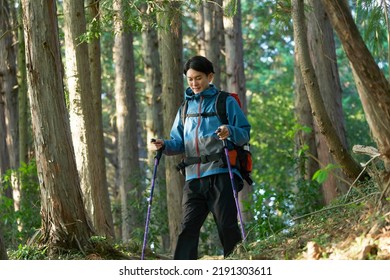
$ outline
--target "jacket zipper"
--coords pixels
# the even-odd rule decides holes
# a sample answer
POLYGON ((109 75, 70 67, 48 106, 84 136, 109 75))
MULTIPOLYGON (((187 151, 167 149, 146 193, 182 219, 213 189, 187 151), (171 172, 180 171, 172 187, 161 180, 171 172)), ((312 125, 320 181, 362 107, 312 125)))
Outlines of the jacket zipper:
MULTIPOLYGON (((200 157, 199 142, 199 129, 201 121, 201 113, 203 98, 203 96, 201 96, 198 108, 198 114, 199 112, 198 119, 198 123, 196 128, 195 143, 196 148, 197 156, 200 157)), ((200 177, 200 169, 201 163, 198 163, 197 166, 197 173, 199 179, 200 177)))

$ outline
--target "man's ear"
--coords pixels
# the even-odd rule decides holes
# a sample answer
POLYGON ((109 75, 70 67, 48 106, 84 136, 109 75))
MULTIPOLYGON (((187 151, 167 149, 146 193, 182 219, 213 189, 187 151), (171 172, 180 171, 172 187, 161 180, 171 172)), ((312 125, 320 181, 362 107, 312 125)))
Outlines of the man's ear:
POLYGON ((210 84, 212 82, 214 77, 214 73, 209 73, 208 76, 208 80, 210 84))

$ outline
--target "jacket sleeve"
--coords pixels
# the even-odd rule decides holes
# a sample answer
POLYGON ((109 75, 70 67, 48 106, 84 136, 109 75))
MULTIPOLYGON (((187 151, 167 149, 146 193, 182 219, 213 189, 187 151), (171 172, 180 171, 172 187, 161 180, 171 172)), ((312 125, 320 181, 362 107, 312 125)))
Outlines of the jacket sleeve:
POLYGON ((229 96, 226 100, 226 109, 228 121, 229 124, 227 126, 229 130, 229 134, 228 140, 232 142, 237 146, 241 146, 249 142, 250 138, 250 131, 251 127, 244 113, 237 102, 233 97, 229 96))
POLYGON ((170 139, 168 140, 164 140, 164 149, 163 153, 167 155, 175 155, 179 154, 184 153, 185 149, 184 148, 184 133, 183 135, 184 128, 181 119, 181 107, 180 107, 177 113, 173 124, 171 130, 170 135, 170 139))

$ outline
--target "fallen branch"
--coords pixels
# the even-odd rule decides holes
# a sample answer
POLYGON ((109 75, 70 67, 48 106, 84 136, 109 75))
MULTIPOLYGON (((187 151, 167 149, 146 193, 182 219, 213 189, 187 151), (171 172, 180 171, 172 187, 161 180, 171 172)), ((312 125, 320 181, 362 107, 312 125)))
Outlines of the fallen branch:
POLYGON ((381 156, 381 155, 378 150, 374 147, 361 145, 354 145, 352 149, 353 152, 357 154, 363 154, 371 156, 372 158, 376 158, 381 156))

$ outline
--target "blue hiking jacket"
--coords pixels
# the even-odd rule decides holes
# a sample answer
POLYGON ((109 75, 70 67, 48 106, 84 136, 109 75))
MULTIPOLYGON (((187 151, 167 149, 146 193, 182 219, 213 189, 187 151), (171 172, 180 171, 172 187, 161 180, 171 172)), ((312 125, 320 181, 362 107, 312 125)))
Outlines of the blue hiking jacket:
MULTIPOLYGON (((185 97, 188 101, 187 114, 200 114, 198 116, 186 118, 184 127, 181 116, 182 105, 179 109, 171 129, 170 136, 171 140, 164 140, 165 147, 163 152, 167 155, 175 155, 185 153, 185 157, 199 157, 223 152, 223 141, 219 140, 215 132, 222 124, 217 115, 204 117, 199 113, 205 113, 216 112, 215 103, 219 90, 211 83, 209 88, 198 94, 194 94, 191 88, 188 87, 185 92, 185 97)), ((226 100, 226 110, 228 122, 227 126, 229 130, 228 145, 229 149, 233 147, 232 143, 241 146, 250 141, 250 125, 247 119, 236 100, 229 95, 226 100)), ((186 181, 220 173, 228 173, 228 169, 224 163, 222 157, 218 161, 194 164, 186 167, 186 181)), ((233 168, 233 172, 241 177, 237 169, 233 168)))

